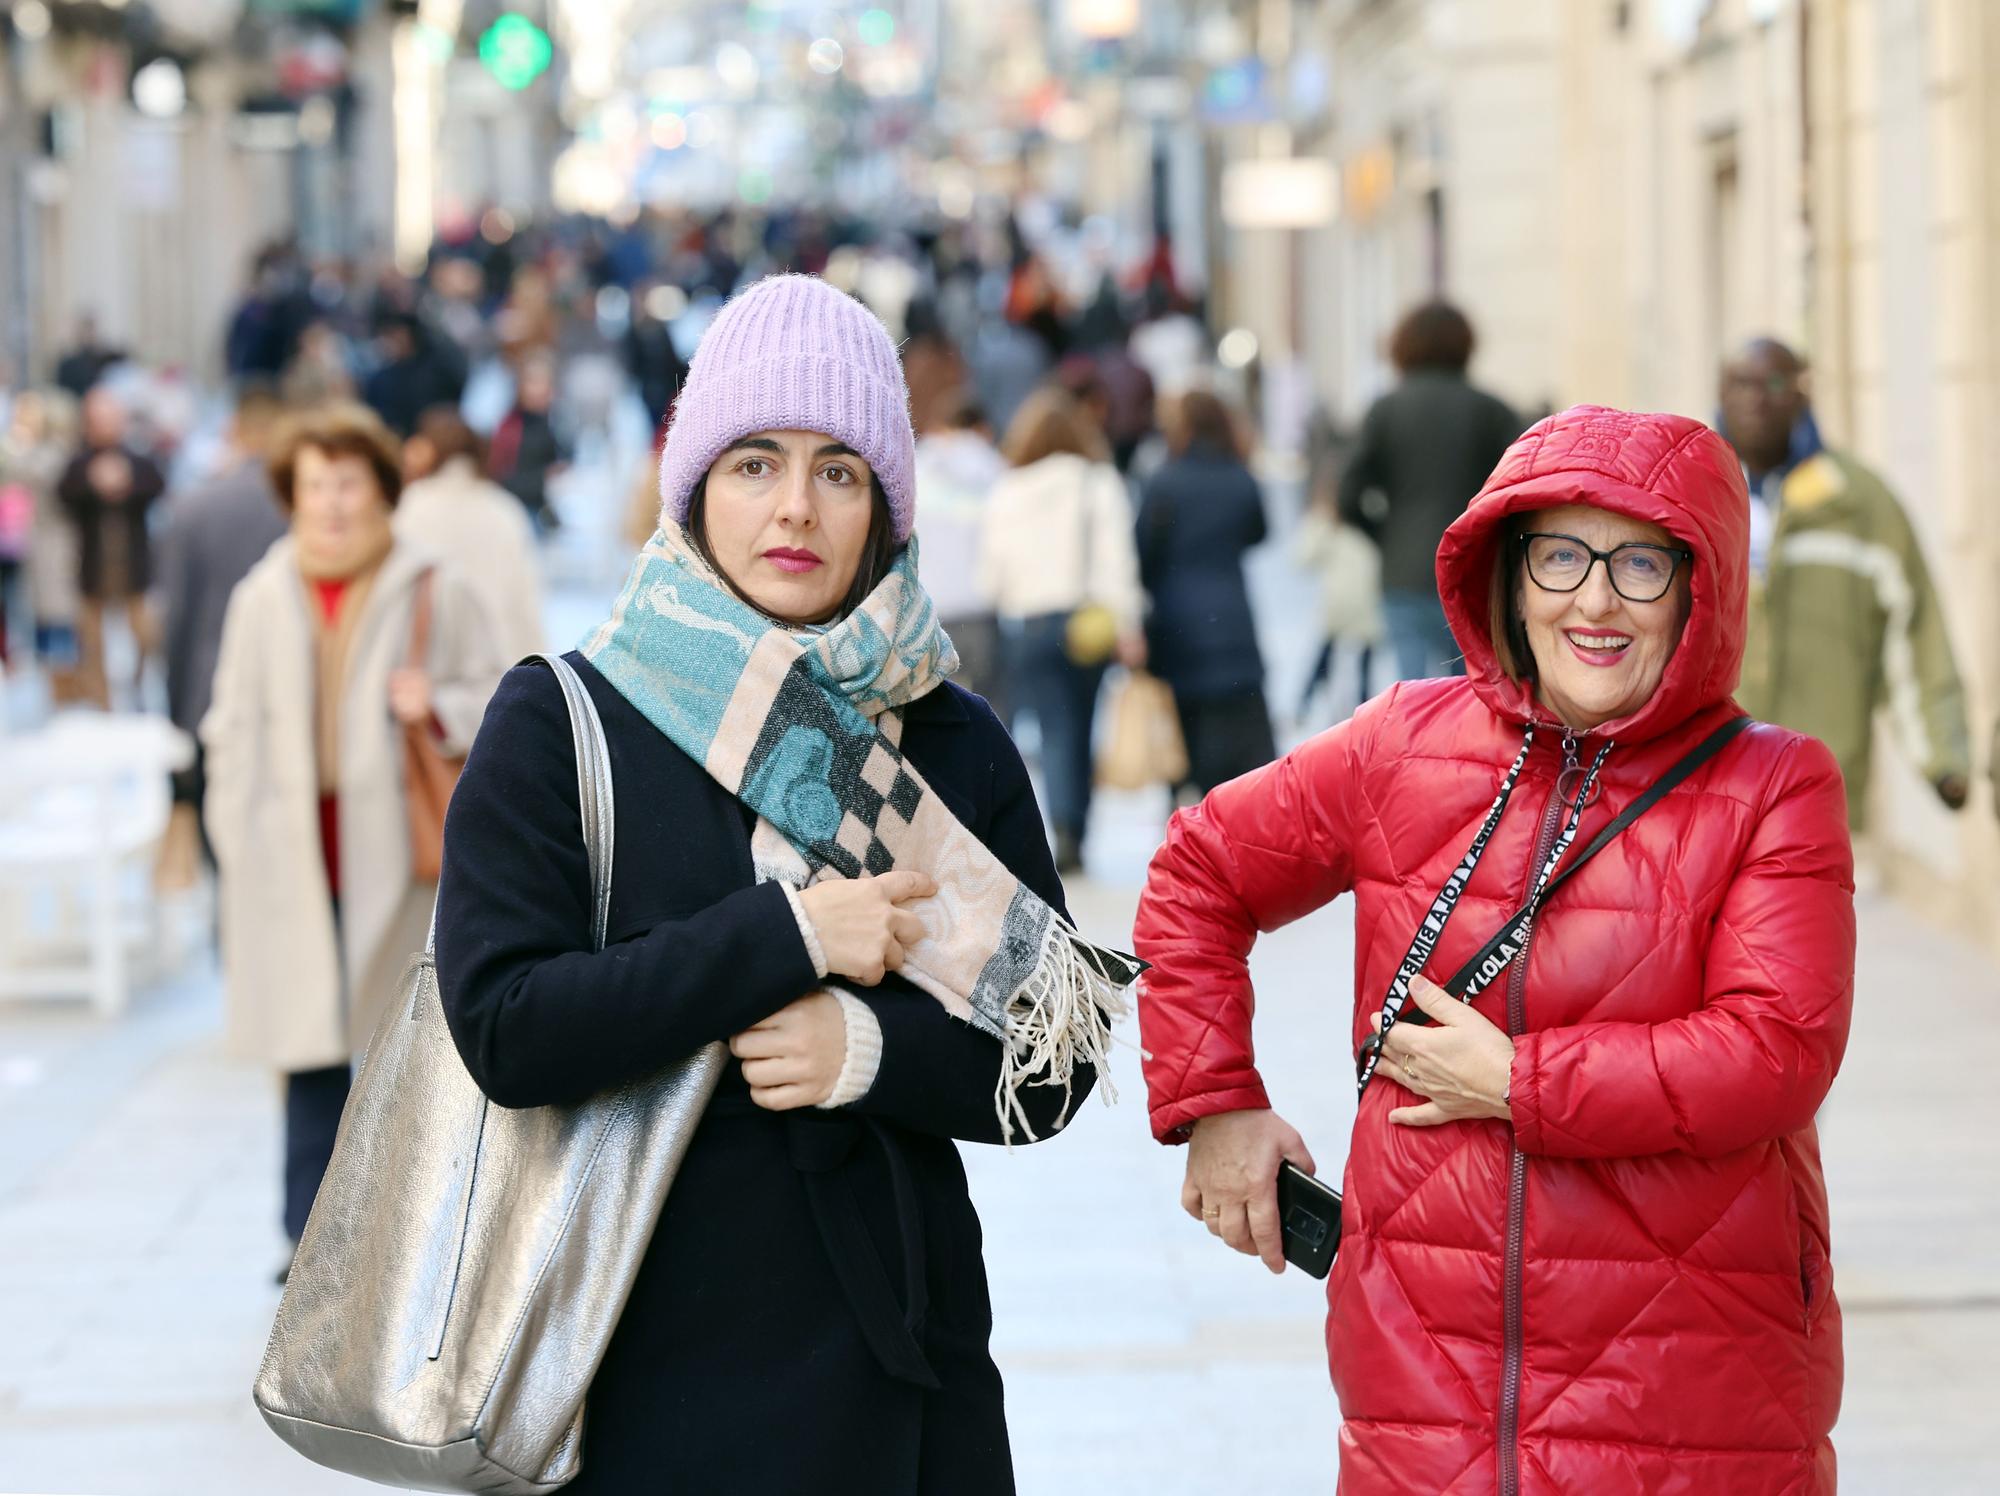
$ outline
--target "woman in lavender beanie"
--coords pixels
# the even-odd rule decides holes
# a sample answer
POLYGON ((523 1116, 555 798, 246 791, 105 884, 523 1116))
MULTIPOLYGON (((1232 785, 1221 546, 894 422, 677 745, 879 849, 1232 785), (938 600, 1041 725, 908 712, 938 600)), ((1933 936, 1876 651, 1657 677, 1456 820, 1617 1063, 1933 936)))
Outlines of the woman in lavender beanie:
POLYGON ((488 1096, 509 1107, 568 1103, 639 1080, 719 1042, 728 1056, 662 1211, 607 1354, 590 1384, 576 1494, 645 1490, 866 1492, 870 1496, 1001 1496, 1014 1488, 978 1222, 954 1142, 1027 1143, 1057 1133, 1094 1085, 1136 964, 1076 935, 1020 754, 984 702, 948 680, 956 658, 918 579, 908 395, 892 340, 867 308, 822 281, 787 275, 761 281, 726 305, 699 347, 661 456, 661 518, 607 619, 568 657, 602 719, 614 772, 615 860, 606 948, 595 949, 569 718, 558 683, 541 665, 518 666, 501 685, 454 794, 435 940, 440 994, 462 1056, 488 1096))

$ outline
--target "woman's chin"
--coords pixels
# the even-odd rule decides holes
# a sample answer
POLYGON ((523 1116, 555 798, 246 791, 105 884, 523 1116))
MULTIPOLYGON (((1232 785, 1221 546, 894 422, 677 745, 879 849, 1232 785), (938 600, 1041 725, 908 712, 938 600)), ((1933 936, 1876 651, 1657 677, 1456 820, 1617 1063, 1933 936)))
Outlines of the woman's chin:
POLYGON ((838 598, 827 598, 824 586, 806 579, 779 578, 770 580, 760 579, 759 585, 749 594, 750 601, 762 612, 779 622, 790 625, 816 624, 827 621, 838 607, 838 598))
POLYGON ((1548 703, 1566 724, 1575 727, 1591 727, 1632 714, 1643 702, 1643 698, 1635 698, 1624 682, 1605 680, 1600 672, 1592 671, 1591 678, 1580 682, 1552 682, 1548 703), (1564 690, 1568 685, 1574 685, 1576 689, 1564 690))

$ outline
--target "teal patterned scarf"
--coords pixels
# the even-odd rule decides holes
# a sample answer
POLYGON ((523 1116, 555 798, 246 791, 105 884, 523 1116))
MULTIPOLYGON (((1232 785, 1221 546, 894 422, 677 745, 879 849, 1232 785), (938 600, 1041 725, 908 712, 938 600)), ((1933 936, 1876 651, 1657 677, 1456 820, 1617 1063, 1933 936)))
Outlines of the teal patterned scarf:
POLYGON ((1068 1084, 1078 1062, 1094 1063, 1111 1100, 1104 1063, 1112 1023, 1125 1012, 1124 993, 1144 968, 1135 958, 1090 945, 1058 913, 1019 882, 955 817, 901 753, 902 707, 942 684, 958 660, 918 579, 914 541, 858 608, 824 630, 781 627, 736 596, 698 555, 681 529, 668 523, 642 549, 610 617, 582 644, 582 654, 655 726, 761 818, 752 845, 760 878, 805 884, 911 868, 931 875, 940 892, 908 907, 925 927, 900 972, 957 1016, 1000 1040, 1005 1054, 995 1102, 1006 1137, 1016 1122, 1033 1138, 1016 1093, 1023 1083, 1068 1084))

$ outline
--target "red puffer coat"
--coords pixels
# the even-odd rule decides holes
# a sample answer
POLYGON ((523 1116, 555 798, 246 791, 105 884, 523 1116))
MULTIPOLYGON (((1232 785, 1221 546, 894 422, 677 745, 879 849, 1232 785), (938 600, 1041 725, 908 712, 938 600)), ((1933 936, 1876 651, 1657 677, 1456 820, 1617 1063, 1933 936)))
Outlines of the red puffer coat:
MULTIPOLYGON (((1387 1111, 1413 1102, 1384 1067, 1363 1098, 1345 1173, 1345 1233, 1329 1284, 1328 1350, 1341 1410, 1340 1489, 1347 1493, 1823 1493, 1835 1488, 1832 1428, 1841 1390, 1840 1317, 1831 1289, 1827 1209, 1813 1119, 1841 1059, 1850 1015, 1854 942, 1850 853, 1839 770, 1818 741, 1757 724, 1635 823, 1550 899, 1527 951, 1476 1005, 1517 1036, 1510 1091, 1513 1122, 1462 1121, 1420 1130, 1390 1126, 1387 1111)), ((1137 921, 1136 949, 1152 962, 1140 1007, 1153 1130, 1170 1143, 1206 1114, 1270 1105, 1254 1064, 1246 957, 1255 938, 1351 890, 1356 894, 1355 1047, 1434 896, 1475 835, 1537 703, 1499 670, 1486 625, 1496 546, 1509 514, 1586 502, 1662 525, 1693 549, 1690 621, 1656 693, 1639 711, 1587 735, 1583 758, 1614 742, 1576 847, 1730 715, 1745 622, 1748 503, 1736 458, 1707 428, 1687 419, 1578 407, 1525 433, 1441 545, 1437 576, 1469 678, 1404 684, 1286 757, 1176 816, 1154 861, 1137 921)), ((1442 982, 1524 901, 1538 837, 1553 837, 1561 732, 1545 727, 1428 969, 1442 982)), ((1348 1084, 1350 1056, 1331 1056, 1328 1084, 1348 1084)))

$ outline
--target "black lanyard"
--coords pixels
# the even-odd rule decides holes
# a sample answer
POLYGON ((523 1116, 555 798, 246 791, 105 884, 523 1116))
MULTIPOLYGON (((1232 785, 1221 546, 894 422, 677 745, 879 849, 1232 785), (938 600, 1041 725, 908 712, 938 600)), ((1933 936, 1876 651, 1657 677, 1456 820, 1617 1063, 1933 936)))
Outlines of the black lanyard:
MULTIPOLYGON (((1600 770, 1613 744, 1607 742, 1594 758, 1572 803, 1562 832, 1546 857, 1525 905, 1443 985, 1446 991, 1468 1003, 1486 989, 1525 950, 1538 906, 1629 825, 1716 754, 1753 720, 1739 715, 1724 722, 1611 821, 1560 874, 1554 871, 1576 836, 1583 809, 1591 799, 1600 770)), ((1530 723, 1521 750, 1504 779, 1487 818, 1421 924, 1383 1002, 1383 1028, 1364 1043, 1357 1059, 1358 1089, 1364 1092, 1379 1062, 1382 1039, 1394 1022, 1424 1022, 1421 1011, 1402 1016, 1409 1001, 1409 981, 1427 962, 1510 797, 1533 741, 1534 726, 1530 723)))

